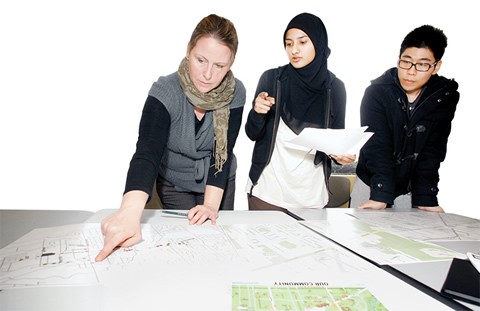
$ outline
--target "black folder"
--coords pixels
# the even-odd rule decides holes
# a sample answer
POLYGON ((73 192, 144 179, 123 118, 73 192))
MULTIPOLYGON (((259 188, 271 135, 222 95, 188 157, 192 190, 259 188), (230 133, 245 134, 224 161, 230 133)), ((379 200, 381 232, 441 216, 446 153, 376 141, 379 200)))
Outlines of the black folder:
POLYGON ((453 258, 448 274, 441 290, 442 294, 449 297, 471 303, 480 306, 480 274, 469 260, 465 260, 457 258, 453 258))

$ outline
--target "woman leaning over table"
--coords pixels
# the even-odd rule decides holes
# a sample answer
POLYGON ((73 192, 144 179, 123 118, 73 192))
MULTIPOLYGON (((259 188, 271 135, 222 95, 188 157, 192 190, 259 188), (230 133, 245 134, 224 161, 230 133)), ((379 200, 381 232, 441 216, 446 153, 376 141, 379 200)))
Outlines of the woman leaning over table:
POLYGON ((249 113, 245 128, 248 137, 255 143, 247 186, 249 210, 283 210, 287 208, 308 208, 323 207, 327 204, 329 196, 327 186, 331 168, 331 158, 340 164, 347 164, 355 161, 356 155, 327 155, 321 151, 299 150, 290 148, 286 142, 306 128, 344 128, 345 122, 346 94, 344 83, 328 70, 327 59, 330 53, 326 29, 320 18, 309 13, 303 13, 294 17, 287 26, 283 37, 285 49, 289 60, 289 64, 263 72, 258 84, 253 107, 249 113))
POLYGON ((102 221, 101 228, 104 235, 104 247, 96 257, 97 261, 104 260, 117 246, 127 247, 139 242, 141 238, 140 218, 146 203, 152 193, 152 187, 157 180, 157 189, 161 201, 165 209, 189 209, 188 216, 189 224, 200 224, 209 219, 215 223, 219 208, 233 210, 235 183, 236 160, 233 151, 241 124, 246 91, 242 82, 234 77, 230 69, 234 61, 238 46, 238 39, 234 25, 226 18, 211 14, 200 21, 194 30, 188 43, 186 56, 182 60, 177 72, 161 77, 152 85, 142 112, 136 151, 132 158, 127 176, 126 185, 120 208, 102 221))

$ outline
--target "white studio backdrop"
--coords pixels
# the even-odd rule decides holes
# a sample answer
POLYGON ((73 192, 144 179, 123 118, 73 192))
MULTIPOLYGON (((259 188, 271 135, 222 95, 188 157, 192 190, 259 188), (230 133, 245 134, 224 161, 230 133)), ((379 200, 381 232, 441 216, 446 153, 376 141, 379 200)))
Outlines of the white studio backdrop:
MULTIPOLYGON (((447 157, 440 170, 440 203, 447 212, 480 218, 477 199, 479 168, 476 155, 479 131, 475 120, 479 114, 479 104, 474 101, 477 84, 474 79, 480 68, 477 58, 480 47, 476 37, 480 24, 473 2, 454 2, 443 0, 425 0, 390 3, 386 1, 322 1, 300 0, 293 2, 274 0, 252 2, 224 1, 125 1, 51 1, 16 0, 0 2, 0 145, 0 209, 39 209, 96 210, 119 207, 129 162, 134 151, 142 108, 151 84, 160 76, 175 72, 184 54, 192 31, 200 19, 213 12, 228 18, 235 24, 239 37, 239 49, 233 69, 234 75, 244 82, 247 89, 247 99, 244 122, 252 101, 258 79, 264 70, 288 63, 282 40, 284 30, 291 18, 300 12, 310 12, 322 18, 328 30, 330 49, 329 68, 345 82, 347 90, 347 127, 359 127, 359 108, 364 89, 386 69, 395 66, 401 41, 409 31, 423 24, 431 24, 444 30, 449 40, 440 74, 459 81, 461 95, 448 147, 447 157)), ((243 126, 235 150, 238 160, 236 209, 247 209, 245 189, 253 145, 246 137, 243 126)))

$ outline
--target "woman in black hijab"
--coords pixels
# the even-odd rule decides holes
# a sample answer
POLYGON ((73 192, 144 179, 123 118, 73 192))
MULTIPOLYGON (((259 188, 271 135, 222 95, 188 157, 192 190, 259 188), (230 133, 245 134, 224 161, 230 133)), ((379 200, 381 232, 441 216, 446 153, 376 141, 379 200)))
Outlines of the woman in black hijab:
POLYGON ((327 180, 330 174, 331 158, 340 164, 352 163, 355 159, 355 155, 326 155, 322 152, 305 149, 292 148, 287 142, 307 127, 344 129, 345 123, 346 92, 343 82, 328 70, 327 60, 330 53, 326 28, 320 18, 309 13, 302 13, 292 18, 284 33, 284 44, 290 64, 265 71, 259 80, 252 109, 249 113, 245 128, 248 137, 255 143, 247 186, 249 210, 267 209, 280 210, 288 208, 323 208, 328 202, 327 180))

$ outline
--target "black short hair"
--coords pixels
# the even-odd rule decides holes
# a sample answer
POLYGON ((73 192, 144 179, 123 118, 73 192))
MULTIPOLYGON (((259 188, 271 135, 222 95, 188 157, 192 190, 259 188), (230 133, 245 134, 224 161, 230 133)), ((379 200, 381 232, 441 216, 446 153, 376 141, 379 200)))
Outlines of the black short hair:
POLYGON ((435 62, 441 60, 447 46, 447 38, 441 29, 436 28, 430 25, 424 25, 416 28, 406 35, 401 45, 399 57, 408 48, 412 47, 421 48, 427 48, 431 50, 435 58, 435 62))

